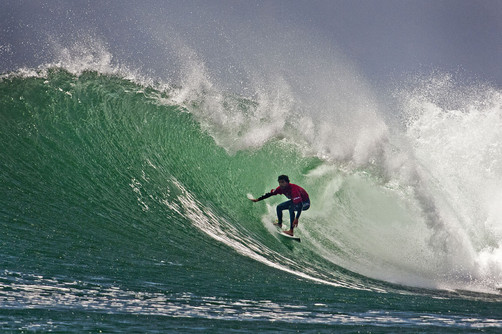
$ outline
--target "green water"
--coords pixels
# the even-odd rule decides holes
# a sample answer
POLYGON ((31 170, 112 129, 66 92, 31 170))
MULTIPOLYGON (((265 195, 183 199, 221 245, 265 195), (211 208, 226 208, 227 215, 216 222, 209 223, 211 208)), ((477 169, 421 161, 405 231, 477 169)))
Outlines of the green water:
MULTIPOLYGON (((3 332, 252 332, 298 331, 303 332, 497 332, 502 325, 502 306, 500 294, 434 288, 430 272, 414 266, 415 257, 402 265, 387 252, 386 246, 407 241, 415 228, 404 224, 405 234, 385 245, 386 232, 397 228, 390 222, 416 219, 399 187, 392 188, 366 170, 350 171, 304 153, 298 146, 280 138, 272 139, 262 146, 229 152, 215 142, 214 136, 186 106, 167 103, 172 93, 134 83, 120 77, 86 71, 78 76, 54 67, 35 76, 9 75, 0 79, 0 182, 0 327, 3 332), (270 227, 278 197, 253 205, 246 195, 258 196, 275 187, 278 174, 288 174, 293 182, 306 187, 312 197, 312 208, 303 214, 298 232, 303 243, 295 244, 277 239, 270 227), (370 233, 374 228, 384 232, 370 233)), ((243 108, 252 108, 252 102, 244 102, 243 108)), ((418 243, 409 239, 409 246, 419 247, 418 243)))

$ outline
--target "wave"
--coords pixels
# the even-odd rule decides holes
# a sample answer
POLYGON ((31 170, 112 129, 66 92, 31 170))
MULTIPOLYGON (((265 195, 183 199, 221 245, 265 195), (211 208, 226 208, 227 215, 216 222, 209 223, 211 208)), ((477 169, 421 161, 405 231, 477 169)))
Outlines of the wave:
POLYGON ((147 230, 155 229, 183 245, 201 242, 190 226, 248 258, 322 284, 377 291, 402 290, 406 286, 439 289, 497 292, 502 276, 501 178, 502 174, 501 93, 484 85, 461 87, 447 74, 418 79, 398 91, 392 101, 401 114, 388 116, 366 83, 352 78, 343 82, 344 88, 326 95, 326 85, 334 82, 330 76, 312 84, 320 93, 302 94, 286 74, 258 83, 249 97, 220 90, 201 61, 191 56, 181 85, 163 84, 111 64, 111 57, 97 45, 94 51, 84 52, 79 48, 69 49, 64 60, 36 69, 23 70, 3 75, 0 82, 2 119, 1 138, 5 148, 1 151, 2 218, 14 239, 24 244, 34 241, 38 232, 47 236, 35 242, 34 248, 57 244, 73 255, 88 243, 102 245, 110 242, 125 251, 132 244, 145 241, 147 230), (302 239, 301 247, 283 243, 270 232, 278 197, 253 206, 245 194, 259 196, 274 186, 278 174, 288 174, 293 181, 305 187, 311 196, 313 208, 303 215, 298 232, 302 239), (389 118, 404 120, 399 126, 390 126, 389 118), (89 70, 99 63, 98 70, 89 70))

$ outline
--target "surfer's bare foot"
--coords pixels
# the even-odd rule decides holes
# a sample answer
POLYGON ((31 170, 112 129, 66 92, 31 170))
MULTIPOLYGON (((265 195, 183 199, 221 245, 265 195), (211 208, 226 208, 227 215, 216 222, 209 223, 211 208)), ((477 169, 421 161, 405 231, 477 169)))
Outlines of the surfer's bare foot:
POLYGON ((293 230, 289 230, 288 231, 284 231, 282 232, 291 236, 293 236, 293 230))
POLYGON ((277 220, 276 222, 272 224, 275 226, 278 226, 276 227, 282 228, 282 223, 279 223, 277 220))

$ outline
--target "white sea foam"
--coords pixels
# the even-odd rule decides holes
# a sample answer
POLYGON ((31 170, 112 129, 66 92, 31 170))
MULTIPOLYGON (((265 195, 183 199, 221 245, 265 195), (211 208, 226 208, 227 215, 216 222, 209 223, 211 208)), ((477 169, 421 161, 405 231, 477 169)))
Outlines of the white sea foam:
POLYGON ((502 151, 501 127, 502 123, 501 93, 485 85, 475 84, 462 86, 450 76, 436 73, 427 78, 421 78, 398 92, 398 99, 389 99, 395 110, 400 110, 401 115, 386 115, 386 118, 405 119, 405 124, 391 131, 381 115, 385 113, 368 84, 351 68, 340 70, 341 59, 331 62, 332 69, 339 71, 335 78, 312 67, 291 73, 278 71, 250 81, 253 98, 245 101, 222 90, 202 60, 192 55, 182 87, 172 100, 183 105, 198 118, 217 143, 231 152, 259 147, 273 138, 284 138, 300 146, 304 154, 318 156, 330 163, 352 166, 342 180, 338 172, 320 172, 323 185, 311 173, 311 187, 319 186, 315 213, 305 214, 321 222, 317 228, 314 222, 309 228, 325 231, 317 236, 315 231, 309 231, 316 239, 318 251, 334 262, 364 275, 406 285, 451 289, 474 289, 493 292, 501 278, 500 250, 502 243, 502 217, 500 209, 502 165, 500 158, 502 151), (371 171, 369 176, 354 174, 349 171, 361 167, 371 171), (353 197, 333 201, 339 190, 353 197), (309 86, 308 94, 301 90, 295 77, 300 76, 302 85, 309 86), (338 226, 325 234, 329 220, 338 226), (340 256, 340 248, 351 254, 340 256), (335 252, 330 252, 329 247, 334 245, 335 252))

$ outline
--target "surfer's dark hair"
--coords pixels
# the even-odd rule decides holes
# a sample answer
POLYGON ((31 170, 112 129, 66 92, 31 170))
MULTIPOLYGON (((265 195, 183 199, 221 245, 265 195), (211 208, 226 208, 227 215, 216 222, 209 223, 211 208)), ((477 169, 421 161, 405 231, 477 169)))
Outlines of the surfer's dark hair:
POLYGON ((285 181, 288 183, 290 183, 289 177, 286 175, 281 175, 278 177, 278 181, 284 180, 285 181))

